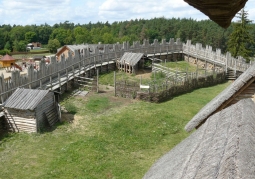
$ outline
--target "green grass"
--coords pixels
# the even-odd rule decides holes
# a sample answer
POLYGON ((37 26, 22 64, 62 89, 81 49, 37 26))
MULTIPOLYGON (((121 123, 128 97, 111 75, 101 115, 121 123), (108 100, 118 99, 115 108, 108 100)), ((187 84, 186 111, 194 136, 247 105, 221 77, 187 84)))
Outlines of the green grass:
POLYGON ((161 63, 161 65, 166 66, 166 67, 174 69, 180 71, 184 71, 189 70, 187 71, 192 72, 196 71, 196 66, 189 63, 185 61, 176 61, 178 62, 173 62, 161 63))
POLYGON ((158 104, 136 101, 124 104, 123 100, 102 94, 92 94, 87 98, 77 98, 71 97, 63 103, 67 104, 69 103, 77 108, 76 115, 76 119, 71 123, 64 123, 59 125, 51 132, 47 132, 40 134, 27 134, 23 133, 15 134, 11 134, 0 140, 0 178, 43 178, 47 179, 56 178, 82 178, 95 179, 102 178, 131 179, 140 179, 156 160, 189 135, 184 130, 185 124, 208 102, 230 84, 226 83, 217 86, 196 90, 190 93, 176 97, 169 101, 158 104))
MULTIPOLYGON (((136 77, 134 76, 136 75, 126 73, 124 72, 117 71, 116 74, 116 80, 118 81, 122 81, 126 80, 130 82, 135 82, 139 83, 140 81, 140 79, 136 77)), ((105 73, 101 75, 100 75, 99 79, 99 83, 103 85, 107 85, 114 86, 114 72, 108 72, 110 73, 105 73)))

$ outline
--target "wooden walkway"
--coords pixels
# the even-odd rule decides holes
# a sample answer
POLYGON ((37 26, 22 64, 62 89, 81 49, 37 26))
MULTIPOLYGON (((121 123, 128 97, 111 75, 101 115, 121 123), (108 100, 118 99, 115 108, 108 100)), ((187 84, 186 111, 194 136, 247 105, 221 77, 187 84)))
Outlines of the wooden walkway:
POLYGON ((153 44, 149 44, 149 40, 144 40, 143 44, 136 42, 131 46, 125 42, 122 44, 113 44, 110 50, 109 45, 105 45, 102 51, 97 47, 91 52, 87 49, 83 49, 80 51, 75 51, 74 56, 70 53, 69 57, 61 56, 61 60, 58 61, 55 56, 50 58, 51 64, 46 64, 45 60, 42 60, 39 65, 39 69, 35 70, 33 66, 28 66, 28 75, 21 75, 19 71, 13 71, 10 79, 5 79, 3 75, 0 78, 0 100, 2 105, 11 94, 18 88, 47 89, 54 91, 61 91, 61 88, 76 77, 82 75, 86 77, 91 77, 91 75, 95 75, 97 69, 102 72, 105 72, 109 70, 114 70, 115 61, 121 58, 125 52, 142 53, 149 58, 156 57, 178 53, 182 53, 186 55, 193 56, 194 58, 201 59, 213 64, 224 67, 225 70, 230 69, 237 71, 245 71, 251 64, 246 64, 243 58, 235 59, 228 53, 224 56, 218 48, 215 53, 209 45, 203 48, 201 44, 192 45, 190 40, 184 45, 178 38, 175 42, 174 39, 170 39, 169 43, 164 40, 160 43, 156 40, 154 40, 153 44))

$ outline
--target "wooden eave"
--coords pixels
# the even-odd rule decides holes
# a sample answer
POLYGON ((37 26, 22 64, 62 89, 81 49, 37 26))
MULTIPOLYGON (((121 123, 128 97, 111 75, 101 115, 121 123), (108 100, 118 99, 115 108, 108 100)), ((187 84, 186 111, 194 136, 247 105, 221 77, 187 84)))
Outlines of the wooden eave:
POLYGON ((202 125, 203 125, 208 118, 218 112, 224 109, 229 106, 234 99, 239 95, 248 87, 255 81, 255 77, 252 78, 243 86, 230 98, 227 100, 222 104, 212 113, 199 124, 196 128, 197 129, 202 125))

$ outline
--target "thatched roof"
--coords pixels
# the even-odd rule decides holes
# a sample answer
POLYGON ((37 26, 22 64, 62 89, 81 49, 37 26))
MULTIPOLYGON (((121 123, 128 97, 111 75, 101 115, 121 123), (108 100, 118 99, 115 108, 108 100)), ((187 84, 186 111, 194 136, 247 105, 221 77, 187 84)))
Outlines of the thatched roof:
POLYGON ((125 63, 126 63, 132 66, 135 66, 143 56, 144 55, 143 53, 139 53, 125 52, 121 58, 120 61, 120 63, 124 64, 125 63))
POLYGON ((14 93, 9 97, 4 105, 5 108, 9 108, 23 110, 34 110, 41 101, 49 92, 49 90, 28 89, 27 89, 17 88, 14 93))
POLYGON ((196 8, 202 12, 206 15, 212 20, 222 27, 225 28, 229 27, 229 26, 231 23, 231 21, 237 12, 241 10, 245 5, 247 1, 248 0, 209 0, 211 1, 205 0, 183 0, 185 1, 192 6, 196 8))
POLYGON ((251 83, 254 81, 255 73, 255 64, 254 64, 249 68, 237 79, 229 86, 218 95, 200 110, 189 122, 185 127, 186 131, 190 131, 197 127, 201 124, 211 115, 221 108, 224 108, 221 106, 229 104, 228 103, 233 99, 231 98, 237 94, 251 83))
POLYGON ((144 177, 144 179, 186 179, 188 178, 199 179, 220 178, 218 179, 229 178, 238 178, 251 179, 255 178, 255 131, 254 133, 255 125, 255 103, 250 99, 243 99, 237 103, 215 114, 208 119, 203 126, 202 126, 160 159, 151 167, 144 177))

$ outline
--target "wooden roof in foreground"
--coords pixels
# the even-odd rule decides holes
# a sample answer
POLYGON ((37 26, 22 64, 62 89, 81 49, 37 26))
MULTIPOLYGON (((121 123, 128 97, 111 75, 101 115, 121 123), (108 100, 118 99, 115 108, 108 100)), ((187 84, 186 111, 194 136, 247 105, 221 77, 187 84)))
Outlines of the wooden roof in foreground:
POLYGON ((209 0, 211 1, 205 0, 183 0, 192 6, 196 8, 202 12, 206 15, 212 20, 222 27, 225 28, 229 27, 229 26, 231 23, 231 21, 237 12, 241 10, 245 5, 247 1, 248 0, 209 0))
POLYGON ((7 100, 4 105, 5 108, 19 109, 22 110, 34 110, 42 99, 49 93, 49 90, 28 89, 19 88, 15 90, 15 91, 7 100))
POLYGON ((251 179, 255 178, 255 131, 254 133, 255 125, 255 103, 250 99, 243 99, 237 103, 213 115, 197 130, 156 162, 154 164, 145 175, 143 179, 161 179, 165 178, 174 179, 186 179, 190 178, 197 179, 203 179, 216 178, 220 179, 227 178, 238 178, 251 179))
POLYGON ((186 131, 190 131, 202 124, 208 117, 226 107, 232 100, 252 83, 254 82, 255 78, 255 65, 254 63, 251 67, 246 70, 243 74, 224 90, 212 100, 201 109, 188 123, 185 127, 186 131))
POLYGON ((120 61, 120 63, 124 64, 125 63, 126 63, 132 66, 135 66, 143 56, 144 55, 143 53, 139 53, 125 52, 121 58, 120 61))

